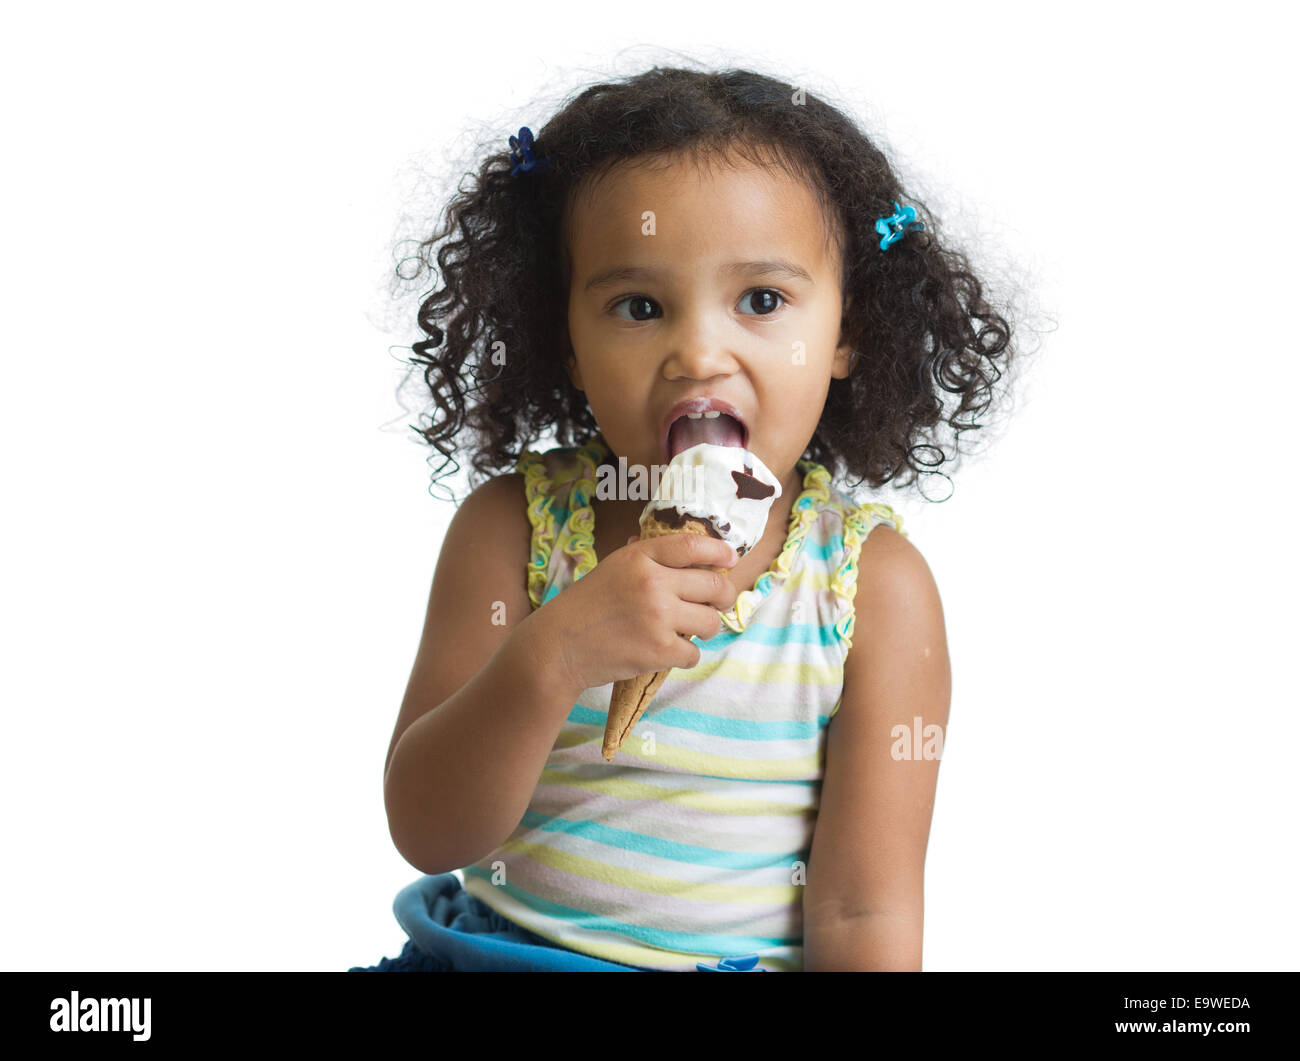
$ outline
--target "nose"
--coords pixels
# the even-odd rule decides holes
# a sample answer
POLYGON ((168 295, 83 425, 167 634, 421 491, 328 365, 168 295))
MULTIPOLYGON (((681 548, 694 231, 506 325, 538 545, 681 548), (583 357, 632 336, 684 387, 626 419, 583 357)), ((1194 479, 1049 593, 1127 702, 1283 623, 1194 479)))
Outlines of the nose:
POLYGON ((664 377, 669 380, 690 379, 705 380, 734 373, 738 368, 738 362, 721 337, 722 329, 718 322, 706 319, 703 314, 693 314, 684 317, 668 336, 669 342, 663 365, 664 377))

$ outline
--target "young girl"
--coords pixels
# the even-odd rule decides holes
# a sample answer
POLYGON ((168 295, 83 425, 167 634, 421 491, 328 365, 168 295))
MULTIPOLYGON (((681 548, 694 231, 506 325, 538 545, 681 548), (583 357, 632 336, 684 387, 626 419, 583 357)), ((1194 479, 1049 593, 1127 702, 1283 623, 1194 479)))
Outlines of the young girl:
POLYGON ((436 258, 442 284, 421 304, 415 353, 438 414, 422 435, 451 465, 462 446, 483 479, 458 508, 441 549, 420 646, 386 759, 384 793, 391 835, 401 855, 426 875, 400 893, 393 909, 410 938, 401 956, 372 968, 777 971, 921 968, 924 861, 951 692, 941 599, 927 565, 889 505, 853 499, 837 481, 916 483, 933 428, 974 429, 1012 352, 1009 323, 990 309, 964 255, 940 245, 933 217, 903 191, 884 155, 841 113, 796 87, 752 72, 661 69, 583 91, 534 134, 521 128, 450 203, 436 258), (741 557, 715 538, 683 534, 639 542, 636 475, 701 441, 745 447, 775 473, 782 487, 760 541, 741 557), (612 762, 600 754, 613 682, 670 668, 669 676, 612 762), (552 431, 560 446, 540 453, 524 447, 552 431))

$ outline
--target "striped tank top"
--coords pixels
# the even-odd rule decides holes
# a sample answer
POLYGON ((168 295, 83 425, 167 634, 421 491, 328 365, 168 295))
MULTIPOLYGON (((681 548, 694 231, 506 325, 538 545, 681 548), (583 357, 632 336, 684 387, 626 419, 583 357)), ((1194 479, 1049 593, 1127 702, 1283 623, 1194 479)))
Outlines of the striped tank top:
MULTIPOLYGON (((852 641, 858 550, 874 526, 885 522, 902 533, 901 519, 885 504, 855 502, 834 487, 824 466, 800 460, 803 484, 791 512, 787 540, 774 562, 722 617, 723 629, 709 641, 695 639, 702 658, 692 670, 673 669, 612 762, 600 754, 613 683, 584 690, 560 730, 525 815, 503 846, 463 870, 466 890, 507 919, 566 949, 643 970, 688 971, 746 955, 755 970, 802 971, 802 889, 817 816, 825 758, 826 727, 841 703, 844 663, 852 641)), ((611 454, 598 434, 587 446, 525 452, 519 461, 533 534, 527 586, 535 610, 596 566, 593 509, 598 467, 611 454)))

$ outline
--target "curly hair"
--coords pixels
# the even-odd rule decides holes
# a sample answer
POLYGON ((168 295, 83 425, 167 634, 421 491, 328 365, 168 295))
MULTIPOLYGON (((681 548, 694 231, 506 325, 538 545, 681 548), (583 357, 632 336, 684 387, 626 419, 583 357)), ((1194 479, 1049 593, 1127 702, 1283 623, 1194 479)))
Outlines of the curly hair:
POLYGON ((473 469, 484 478, 512 470, 523 450, 551 431, 560 445, 582 445, 599 429, 583 395, 566 374, 569 267, 567 224, 573 199, 621 163, 658 158, 737 159, 783 168, 810 188, 821 206, 842 262, 843 334, 857 355, 848 378, 831 380, 822 416, 804 455, 840 477, 905 487, 961 455, 961 433, 979 429, 1013 353, 1011 324, 991 307, 965 253, 941 245, 939 221, 925 205, 906 193, 885 155, 840 111, 791 84, 741 68, 712 72, 657 66, 634 76, 588 87, 569 101, 536 133, 533 154, 546 160, 544 171, 511 176, 513 162, 505 145, 462 180, 435 233, 419 243, 419 263, 442 278, 419 306, 418 325, 427 338, 412 344, 409 363, 422 371, 433 405, 425 428, 408 425, 444 457, 438 473, 459 471, 456 452, 469 451, 473 469), (922 224, 882 252, 875 220, 894 213, 895 203, 913 205, 922 224), (952 454, 939 445, 937 431, 954 431, 952 454), (502 342, 509 358, 493 358, 502 342))

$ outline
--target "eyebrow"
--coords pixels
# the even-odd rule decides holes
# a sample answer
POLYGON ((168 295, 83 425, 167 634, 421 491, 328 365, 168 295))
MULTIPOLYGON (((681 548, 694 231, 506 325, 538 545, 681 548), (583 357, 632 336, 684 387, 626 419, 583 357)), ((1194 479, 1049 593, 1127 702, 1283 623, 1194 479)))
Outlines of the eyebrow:
MULTIPOLYGON (((758 274, 772 276, 784 276, 788 278, 802 280, 810 284, 814 282, 809 272, 794 262, 782 258, 757 261, 727 263, 719 268, 719 274, 725 276, 745 274, 758 274)), ((638 279, 657 279, 662 275, 660 270, 648 267, 632 266, 618 266, 593 275, 584 288, 585 292, 638 279)))

